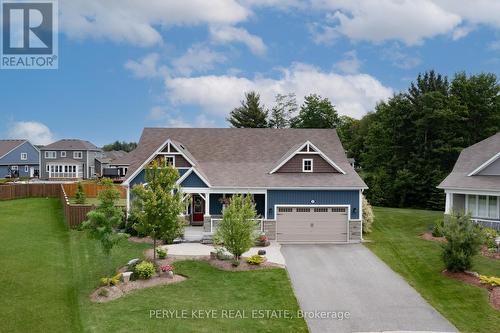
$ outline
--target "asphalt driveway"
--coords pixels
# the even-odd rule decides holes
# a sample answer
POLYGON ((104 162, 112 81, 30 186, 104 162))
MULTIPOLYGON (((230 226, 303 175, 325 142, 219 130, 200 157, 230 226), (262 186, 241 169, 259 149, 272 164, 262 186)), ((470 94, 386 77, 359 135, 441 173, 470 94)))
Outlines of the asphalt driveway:
POLYGON ((295 292, 302 310, 315 318, 306 318, 311 332, 369 332, 402 331, 457 332, 456 328, 427 303, 419 294, 362 244, 350 244, 348 245, 282 245, 281 250, 285 259, 295 292), (326 317, 330 319, 321 319, 320 316, 326 317), (346 319, 340 320, 340 316, 346 319))

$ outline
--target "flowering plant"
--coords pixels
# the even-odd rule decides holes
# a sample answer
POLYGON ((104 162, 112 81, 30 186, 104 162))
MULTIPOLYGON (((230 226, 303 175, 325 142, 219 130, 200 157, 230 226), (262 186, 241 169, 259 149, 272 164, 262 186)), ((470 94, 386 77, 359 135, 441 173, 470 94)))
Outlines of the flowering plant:
POLYGON ((265 234, 261 234, 259 237, 259 239, 261 242, 265 242, 269 239, 268 238, 265 234))
POLYGON ((162 272, 168 272, 173 271, 174 267, 171 265, 167 265, 169 264, 162 266, 161 267, 162 272))

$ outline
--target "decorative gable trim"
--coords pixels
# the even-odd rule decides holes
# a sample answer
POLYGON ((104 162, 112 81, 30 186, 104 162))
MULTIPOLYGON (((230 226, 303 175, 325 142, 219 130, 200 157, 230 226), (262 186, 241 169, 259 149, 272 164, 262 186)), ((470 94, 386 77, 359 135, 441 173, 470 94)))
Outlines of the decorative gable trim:
MULTIPOLYGON (((21 146, 27 142, 30 142, 26 140, 22 140, 20 144, 13 148, 9 151, 3 155, 1 157, 0 155, 0 159, 1 159, 17 149, 21 146)), ((38 149, 32 145, 37 151, 38 149)), ((31 146, 31 143, 30 144, 31 146)))
POLYGON ((309 141, 304 142, 299 148, 292 152, 285 158, 274 168, 270 171, 270 175, 276 172, 291 159, 298 154, 313 154, 321 156, 324 160, 340 173, 345 174, 347 173, 344 171, 319 149, 313 144, 309 141))
POLYGON ((469 172, 468 176, 472 176, 476 175, 490 165, 500 158, 500 152, 499 152, 496 154, 491 158, 482 164, 477 168, 470 173, 469 172))
MULTIPOLYGON (((164 143, 159 146, 141 165, 140 167, 135 170, 135 172, 130 175, 121 185, 129 186, 131 180, 135 178, 144 168, 147 165, 158 155, 163 155, 167 154, 172 155, 182 155, 194 168, 195 164, 186 154, 182 153, 180 149, 173 143, 171 139, 167 139, 164 143), (173 147, 177 152, 172 151, 172 147, 173 147)), ((207 184, 209 183, 204 180, 207 184)))

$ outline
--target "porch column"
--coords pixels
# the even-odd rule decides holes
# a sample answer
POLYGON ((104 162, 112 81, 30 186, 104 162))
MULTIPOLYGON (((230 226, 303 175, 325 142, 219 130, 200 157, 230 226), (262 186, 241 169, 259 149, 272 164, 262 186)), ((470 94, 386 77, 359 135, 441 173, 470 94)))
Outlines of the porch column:
POLYGON ((446 192, 445 207, 445 214, 450 214, 452 210, 452 199, 453 193, 446 192))
POLYGON ((210 203, 209 205, 210 199, 210 193, 205 193, 205 216, 210 216, 210 203))

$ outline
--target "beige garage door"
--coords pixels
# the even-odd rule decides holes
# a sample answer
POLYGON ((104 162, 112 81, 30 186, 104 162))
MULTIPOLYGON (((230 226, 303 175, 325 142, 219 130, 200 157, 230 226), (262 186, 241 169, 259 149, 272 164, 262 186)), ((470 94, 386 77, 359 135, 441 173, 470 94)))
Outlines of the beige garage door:
POLYGON ((309 243, 332 242, 348 242, 348 214, 347 207, 278 207, 276 216, 277 241, 283 243, 309 243))

